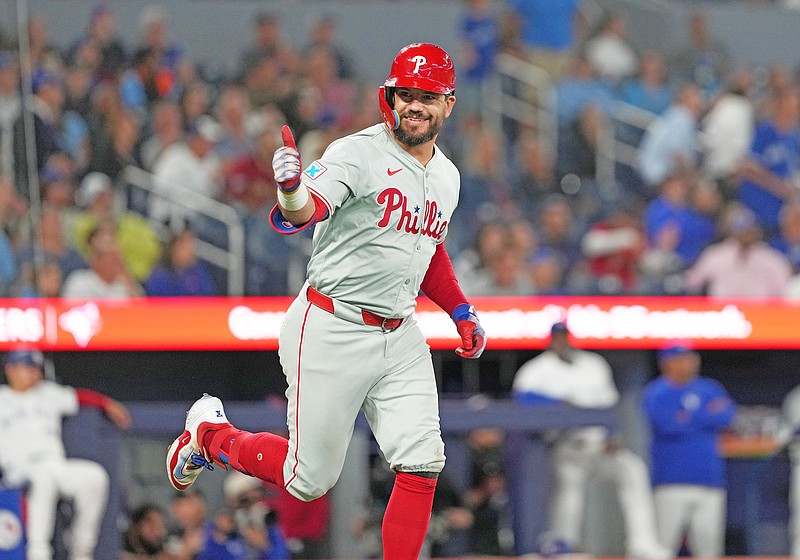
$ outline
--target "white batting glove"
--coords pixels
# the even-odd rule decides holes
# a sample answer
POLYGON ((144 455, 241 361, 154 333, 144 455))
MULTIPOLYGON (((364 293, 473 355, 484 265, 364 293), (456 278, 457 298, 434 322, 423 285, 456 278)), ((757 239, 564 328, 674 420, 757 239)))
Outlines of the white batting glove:
POLYGON ((301 163, 299 151, 297 149, 292 133, 288 126, 282 127, 282 137, 284 145, 275 151, 272 163, 275 179, 282 191, 290 193, 296 190, 300 186, 301 163))

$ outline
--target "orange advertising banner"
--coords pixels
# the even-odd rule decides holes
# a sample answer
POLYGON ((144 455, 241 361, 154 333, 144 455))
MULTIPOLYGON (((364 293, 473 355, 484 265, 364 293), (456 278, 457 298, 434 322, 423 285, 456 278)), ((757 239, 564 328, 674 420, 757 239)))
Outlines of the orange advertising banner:
MULTIPOLYGON (((577 344, 588 348, 605 349, 652 349, 674 340, 687 341, 697 348, 722 349, 800 349, 800 303, 673 297, 533 297, 529 298, 472 298, 489 339, 488 350, 543 348, 547 341, 551 324, 565 319, 577 344)), ((20 344, 28 344, 51 350, 275 350, 282 319, 292 298, 143 298, 130 300, 105 300, 83 301, 52 299, 31 300, 0 299, 0 351, 20 344)), ((457 334, 450 318, 429 300, 420 297, 415 318, 433 349, 451 349, 457 346, 457 334)))

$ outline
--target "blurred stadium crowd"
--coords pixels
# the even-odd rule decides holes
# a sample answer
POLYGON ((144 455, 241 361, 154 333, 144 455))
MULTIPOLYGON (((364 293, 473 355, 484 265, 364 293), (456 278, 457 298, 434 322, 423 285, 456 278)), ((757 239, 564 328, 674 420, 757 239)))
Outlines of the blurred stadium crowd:
MULTIPOLYGON (((686 23, 691 39, 679 52, 640 51, 629 41, 626 17, 609 12, 598 22, 583 18, 578 2, 555 2, 544 16, 523 0, 466 0, 456 19, 462 43, 453 54, 458 74, 457 106, 439 141, 462 172, 461 201, 446 241, 464 290, 470 296, 698 294, 753 297, 796 297, 800 292, 800 83, 792 67, 741 68, 712 34, 705 15, 697 10, 686 23), (538 118, 487 120, 486 104, 495 103, 498 82, 538 118), (510 82, 497 73, 499 56, 518 60, 539 82, 510 82), (554 124, 551 130, 539 119, 549 111, 554 124)), ((319 157, 331 140, 379 122, 376 83, 366 83, 337 39, 336 17, 321 13, 301 49, 292 47, 278 14, 263 12, 254 18, 235 74, 211 76, 173 40, 164 10, 152 4, 139 13, 135 45, 121 41, 113 3, 95 5, 87 15, 86 26, 69 45, 53 45, 44 21, 33 14, 25 38, 0 30, 0 297, 60 297, 206 296, 233 293, 227 274, 197 251, 199 242, 243 253, 242 294, 271 296, 294 295, 302 283, 310 236, 278 236, 267 222, 276 197, 271 162, 284 122, 292 126, 305 163, 319 157), (229 232, 221 231, 212 210, 200 212, 180 198, 221 202, 232 209, 245 234, 242 247, 230 246, 229 232), (131 177, 130 167, 146 172, 131 177)), ((202 495, 188 494, 170 501, 170 510, 147 502, 130 514, 125 535, 126 558, 187 558, 225 544, 226 527, 247 526, 252 540, 227 543, 248 558, 272 539, 277 557, 325 557, 326 503, 309 513, 281 495, 270 495, 281 526, 266 511, 245 512, 264 500, 265 489, 231 479, 225 490, 226 508, 209 514, 202 495)), ((509 523, 499 433, 489 431, 470 434, 470 491, 462 495, 444 478, 432 521, 429 554, 444 554, 452 532, 476 527, 462 548, 493 554, 509 554, 509 523)), ((373 504, 366 504, 355 526, 367 557, 381 554, 375 512, 384 507, 385 465, 373 466, 373 504)))
MULTIPOLYGON (((798 84, 792 68, 737 67, 699 10, 686 22, 691 40, 678 52, 640 51, 629 42, 626 16, 608 12, 600 22, 583 19, 578 2, 563 2, 546 14, 536 13, 535 2, 468 0, 458 16, 460 46, 453 54, 458 72, 458 105, 439 142, 462 171, 461 202, 449 228, 448 247, 467 295, 707 294, 716 296, 785 297, 799 292, 800 242, 798 84), (486 106, 498 102, 492 88, 498 56, 513 57, 542 78, 538 84, 513 83, 507 89, 534 115, 549 115, 555 124, 550 131, 537 118, 488 120, 486 106)), ((0 54, 0 211, 0 295, 9 296, 127 297, 141 295, 291 295, 300 287, 309 239, 275 235, 266 218, 276 199, 270 162, 284 121, 294 129, 305 163, 317 158, 331 140, 379 121, 375 87, 357 75, 351 56, 337 41, 335 16, 320 14, 300 49, 291 47, 276 13, 258 13, 234 75, 210 77, 172 38, 164 10, 152 4, 139 13, 135 45, 120 40, 113 5, 97 4, 87 15, 86 27, 67 45, 52 44, 44 21, 33 14, 23 41, 4 29, 0 54), (214 213, 181 204, 181 198, 220 202, 232 208, 245 235, 241 246, 231 246, 229 236, 214 223, 214 213), (197 255, 197 240, 242 254, 241 288, 232 288, 224 271, 197 255), (126 168, 147 171, 146 191, 135 195, 126 168)))

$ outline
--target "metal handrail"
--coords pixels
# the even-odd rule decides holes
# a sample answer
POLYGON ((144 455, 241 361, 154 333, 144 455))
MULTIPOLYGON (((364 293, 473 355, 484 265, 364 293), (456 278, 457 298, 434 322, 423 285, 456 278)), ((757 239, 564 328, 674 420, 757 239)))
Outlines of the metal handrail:
POLYGON ((555 88, 549 74, 539 67, 507 53, 501 53, 494 58, 495 70, 492 76, 485 82, 483 100, 483 120, 497 131, 501 131, 503 118, 508 118, 522 124, 534 127, 540 140, 544 145, 552 147, 554 152, 558 141, 555 88), (535 92, 534 101, 526 99, 507 93, 503 88, 503 79, 512 79, 535 92))
POLYGON ((614 105, 610 117, 606 122, 602 131, 596 154, 596 181, 600 186, 616 186, 616 169, 618 163, 633 167, 635 164, 638 147, 622 140, 616 134, 617 124, 627 125, 645 131, 657 114, 622 101, 617 101, 614 105))
MULTIPOLYGON (((149 197, 155 196, 222 223, 227 231, 228 249, 223 248, 201 239, 197 239, 197 253, 200 258, 227 271, 227 290, 229 296, 240 296, 244 294, 245 271, 245 238, 243 225, 235 209, 226 204, 198 193, 182 185, 158 179, 159 183, 170 188, 156 188, 154 175, 138 167, 129 166, 124 169, 121 178, 127 188, 133 186, 147 192, 149 197)), ((167 235, 169 229, 165 224, 145 216, 162 238, 167 235)))

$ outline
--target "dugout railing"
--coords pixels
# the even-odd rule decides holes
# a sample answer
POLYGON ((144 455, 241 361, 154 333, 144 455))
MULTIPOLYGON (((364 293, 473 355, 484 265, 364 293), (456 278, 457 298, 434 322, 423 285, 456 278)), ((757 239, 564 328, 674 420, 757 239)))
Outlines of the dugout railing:
POLYGON ((127 166, 121 175, 120 182, 124 189, 121 203, 129 210, 140 214, 147 219, 161 239, 166 239, 178 225, 164 223, 149 217, 147 210, 154 199, 162 199, 196 216, 196 221, 205 225, 199 228, 193 223, 193 228, 210 231, 215 241, 210 241, 203 231, 198 232, 196 251, 199 258, 223 270, 226 278, 226 292, 228 296, 244 296, 245 268, 245 234, 241 220, 235 209, 229 205, 196 192, 183 185, 167 182, 142 169, 132 166, 127 166))

